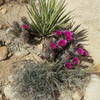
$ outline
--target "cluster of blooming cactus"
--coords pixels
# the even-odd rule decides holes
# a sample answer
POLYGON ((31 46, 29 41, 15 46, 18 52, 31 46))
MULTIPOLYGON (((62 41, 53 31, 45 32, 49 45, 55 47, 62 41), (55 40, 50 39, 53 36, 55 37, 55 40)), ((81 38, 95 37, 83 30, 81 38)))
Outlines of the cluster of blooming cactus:
MULTIPOLYGON (((74 32, 73 32, 69 30, 57 30, 54 32, 52 32, 53 37, 54 36, 53 38, 55 38, 53 41, 53 39, 50 41, 49 48, 51 54, 54 59, 58 59, 57 58, 59 59, 63 54, 67 57, 66 61, 64 65, 65 65, 65 67, 69 69, 74 68, 74 66, 76 66, 80 65, 81 61, 81 58, 84 57, 89 57, 89 55, 87 51, 82 47, 80 43, 76 43, 75 45, 76 39, 75 41, 75 36, 74 32), (74 56, 73 54, 73 56, 71 55, 70 55, 69 51, 70 53, 70 49, 74 50, 73 51, 74 56), (69 53, 69 56, 68 54, 67 56, 65 52, 69 53)), ((30 27, 26 24, 23 24, 21 27, 22 30, 26 30, 31 31, 30 27)))
POLYGON ((59 30, 56 31, 52 33, 54 36, 55 37, 55 41, 52 40, 51 42, 50 40, 49 49, 50 50, 53 57, 57 57, 58 55, 62 53, 63 54, 66 52, 64 51, 70 52, 70 47, 71 49, 72 47, 74 54, 73 52, 74 56, 70 55, 70 53, 67 55, 66 56, 66 61, 64 65, 64 66, 69 69, 76 68, 74 67, 80 65, 81 59, 79 58, 84 57, 85 57, 89 56, 87 51, 82 47, 80 45, 82 44, 77 43, 77 45, 74 44, 75 41, 73 32, 72 32, 68 30, 63 31, 59 30))

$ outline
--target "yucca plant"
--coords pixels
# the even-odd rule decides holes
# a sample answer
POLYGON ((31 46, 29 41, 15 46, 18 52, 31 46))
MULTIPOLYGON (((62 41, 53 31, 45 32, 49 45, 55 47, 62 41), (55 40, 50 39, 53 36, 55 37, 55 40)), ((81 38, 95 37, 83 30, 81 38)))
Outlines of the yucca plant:
POLYGON ((70 13, 71 12, 66 12, 66 5, 65 0, 37 0, 38 3, 38 4, 37 6, 35 2, 36 0, 30 0, 28 7, 27 5, 28 13, 32 23, 31 24, 32 27, 35 32, 37 32, 38 35, 45 37, 49 35, 50 35, 51 32, 55 31, 55 29, 58 29, 63 26, 71 20, 70 13))

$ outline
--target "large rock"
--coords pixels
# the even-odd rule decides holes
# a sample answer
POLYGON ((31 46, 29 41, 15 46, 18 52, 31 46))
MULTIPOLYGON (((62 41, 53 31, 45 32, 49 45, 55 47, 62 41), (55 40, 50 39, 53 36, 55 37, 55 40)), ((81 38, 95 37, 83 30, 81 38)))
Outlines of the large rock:
POLYGON ((8 51, 6 46, 2 46, 4 47, 0 47, 0 61, 3 60, 5 60, 6 59, 8 55, 8 51))
POLYGON ((73 94, 72 98, 73 96, 73 100, 82 100, 83 94, 82 96, 81 92, 77 91, 73 94))
POLYGON ((96 75, 91 75, 91 80, 87 88, 86 89, 85 95, 84 99, 87 100, 100 100, 100 77, 96 75))

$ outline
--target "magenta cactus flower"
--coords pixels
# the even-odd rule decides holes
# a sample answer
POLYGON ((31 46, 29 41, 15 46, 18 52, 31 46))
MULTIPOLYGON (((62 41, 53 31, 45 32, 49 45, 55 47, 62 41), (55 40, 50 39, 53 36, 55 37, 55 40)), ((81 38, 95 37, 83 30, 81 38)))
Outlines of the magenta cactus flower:
POLYGON ((72 34, 72 32, 67 30, 65 32, 64 30, 64 34, 66 39, 67 40, 71 41, 73 39, 72 34))
POLYGON ((62 31, 61 30, 57 30, 55 31, 56 35, 61 36, 62 35, 62 31))
POLYGON ((78 48, 77 51, 77 53, 84 56, 88 56, 88 52, 82 48, 78 48))
POLYGON ((67 44, 67 40, 62 40, 64 39, 60 40, 59 40, 57 44, 58 46, 65 47, 67 44))
POLYGON ((87 51, 84 50, 84 54, 82 55, 87 56, 89 55, 87 51))
POLYGON ((78 48, 77 51, 78 54, 83 55, 84 55, 84 49, 82 48, 78 48))
POLYGON ((29 26, 27 25, 22 25, 21 28, 24 29, 29 29, 29 26))
POLYGON ((70 62, 66 62, 65 65, 66 68, 71 69, 73 68, 72 64, 70 62))
POLYGON ((76 65, 79 64, 79 58, 78 57, 74 57, 72 60, 72 64, 76 65))
POLYGON ((53 49, 57 49, 57 45, 54 43, 50 43, 50 48, 53 49))

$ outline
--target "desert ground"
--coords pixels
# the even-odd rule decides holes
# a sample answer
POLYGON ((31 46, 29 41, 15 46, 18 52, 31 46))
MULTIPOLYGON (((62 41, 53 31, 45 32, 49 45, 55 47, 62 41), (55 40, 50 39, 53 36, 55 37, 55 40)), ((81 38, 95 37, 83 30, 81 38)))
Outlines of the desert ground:
MULTIPOLYGON (((100 65, 100 0, 66 0, 67 6, 66 4, 67 9, 66 11, 74 10, 73 11, 71 14, 73 18, 73 19, 76 23, 76 25, 81 24, 81 28, 83 29, 84 28, 88 31, 87 33, 88 35, 87 40, 89 40, 84 43, 87 45, 85 45, 90 54, 94 60, 95 65, 100 65)), ((12 24, 13 21, 19 21, 22 16, 26 16, 28 19, 28 16, 26 8, 24 4, 20 4, 15 2, 10 2, 12 3, 8 3, 2 6, 0 6, 0 24, 2 24, 7 23, 12 24)), ((100 78, 98 76, 92 75, 93 79, 90 84, 89 87, 89 88, 86 93, 86 97, 88 97, 84 100, 100 100, 100 95, 99 97, 100 89, 100 78), (96 80, 95 78, 96 76, 96 80)), ((8 70, 10 69, 6 66, 10 66, 11 62, 17 60, 12 58, 13 59, 7 60, 9 61, 0 62, 0 72, 1 76, 0 77, 2 77, 2 73, 5 78, 8 74, 7 73, 7 70, 4 74, 5 69, 8 70), (10 65, 7 65, 8 64, 10 65)), ((5 31, 1 31, 0 29, 0 34, 5 31)), ((65 100, 67 99, 62 99, 65 100)), ((78 100, 77 98, 76 100, 78 100)))

